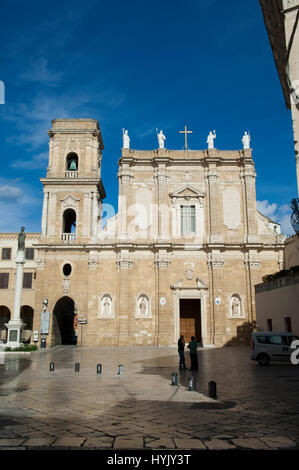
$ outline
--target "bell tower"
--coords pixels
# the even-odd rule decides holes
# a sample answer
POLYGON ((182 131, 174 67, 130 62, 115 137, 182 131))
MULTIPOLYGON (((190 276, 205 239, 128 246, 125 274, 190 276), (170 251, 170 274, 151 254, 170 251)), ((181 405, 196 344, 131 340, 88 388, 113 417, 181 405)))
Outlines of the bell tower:
POLYGON ((103 145, 101 133, 98 122, 92 119, 54 119, 49 133, 49 163, 46 178, 41 178, 44 194, 42 218, 42 237, 43 243, 60 244, 76 244, 96 242, 100 228, 101 220, 101 209, 102 201, 106 196, 101 177, 101 164, 103 145))

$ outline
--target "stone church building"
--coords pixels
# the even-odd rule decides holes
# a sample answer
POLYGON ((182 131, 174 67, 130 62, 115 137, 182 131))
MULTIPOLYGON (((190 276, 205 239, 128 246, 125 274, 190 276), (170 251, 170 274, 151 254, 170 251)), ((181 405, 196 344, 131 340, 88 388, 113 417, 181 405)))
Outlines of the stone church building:
MULTIPOLYGON (((187 341, 193 335, 205 346, 225 344, 246 333, 256 320, 254 286, 262 281, 264 275, 277 271, 283 267, 284 236, 280 234, 280 226, 257 211, 255 186, 256 176, 251 150, 225 151, 210 149, 201 151, 157 149, 150 151, 142 151, 124 148, 119 161, 119 202, 118 213, 104 222, 104 216, 110 210, 105 205, 106 192, 101 177, 103 143, 98 121, 91 119, 54 119, 49 134, 49 163, 45 177, 40 179, 44 189, 41 234, 27 234, 26 245, 28 254, 24 269, 21 316, 25 324, 23 332, 39 331, 43 299, 47 297, 50 314, 50 329, 46 346, 71 342, 75 332, 79 344, 94 346, 152 345, 161 346, 175 345, 180 334, 184 334, 187 341), (80 326, 77 319, 87 319, 87 324, 80 326)), ((14 280, 17 234, 0 234, 0 324, 2 339, 5 339, 5 326, 13 306, 14 280)))

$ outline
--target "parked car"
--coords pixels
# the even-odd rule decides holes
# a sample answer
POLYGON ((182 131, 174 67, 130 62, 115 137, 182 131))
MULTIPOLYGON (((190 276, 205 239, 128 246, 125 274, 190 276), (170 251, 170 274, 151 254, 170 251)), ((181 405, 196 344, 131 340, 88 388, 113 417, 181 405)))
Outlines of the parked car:
POLYGON ((258 361, 259 365, 266 366, 270 364, 270 361, 281 362, 290 362, 290 357, 293 351, 291 347, 292 342, 299 339, 294 333, 280 332, 274 332, 257 332, 252 334, 251 341, 251 347, 252 351, 251 358, 253 360, 258 361))

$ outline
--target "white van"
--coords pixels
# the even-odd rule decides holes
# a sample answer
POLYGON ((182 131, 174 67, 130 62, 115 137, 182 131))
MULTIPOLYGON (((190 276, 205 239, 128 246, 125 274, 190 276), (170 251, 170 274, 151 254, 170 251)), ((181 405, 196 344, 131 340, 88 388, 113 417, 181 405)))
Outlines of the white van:
POLYGON ((253 333, 251 339, 251 347, 252 351, 251 358, 253 360, 258 361, 259 365, 264 366, 269 365, 270 361, 283 362, 290 362, 290 357, 293 351, 290 346, 291 346, 292 342, 299 339, 299 337, 292 333, 282 332, 274 332, 261 332, 253 333))

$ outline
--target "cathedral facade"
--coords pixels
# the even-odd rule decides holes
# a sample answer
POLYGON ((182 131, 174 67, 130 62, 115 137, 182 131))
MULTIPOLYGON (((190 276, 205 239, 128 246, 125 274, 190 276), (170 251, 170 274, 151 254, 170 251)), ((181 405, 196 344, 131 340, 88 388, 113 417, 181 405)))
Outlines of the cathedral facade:
MULTIPOLYGON (((27 234, 26 242, 34 249, 34 258, 31 270, 34 274, 31 289, 25 288, 22 299, 28 297, 32 311, 32 326, 26 330, 39 331, 43 298, 47 298, 50 314, 50 328, 47 342, 48 346, 69 342, 76 332, 79 344, 94 346, 166 346, 175 345, 181 333, 189 340, 192 335, 205 346, 220 346, 228 343, 252 327, 256 319, 254 286, 262 281, 262 276, 283 268, 284 236, 280 234, 280 226, 257 211, 255 186, 256 176, 251 150, 223 151, 212 148, 203 151, 156 149, 152 151, 140 151, 123 147, 118 170, 119 192, 118 214, 105 220, 105 214, 111 214, 105 203, 105 191, 101 176, 101 167, 103 144, 98 122, 92 119, 55 119, 49 132, 49 162, 46 177, 41 179, 44 190, 41 234, 27 234)), ((15 242, 17 235, 1 234, 0 239, 2 249, 15 242)), ((4 273, 6 267, 0 263, 0 272, 4 273)), ((6 304, 10 302, 8 293, 6 304)))

